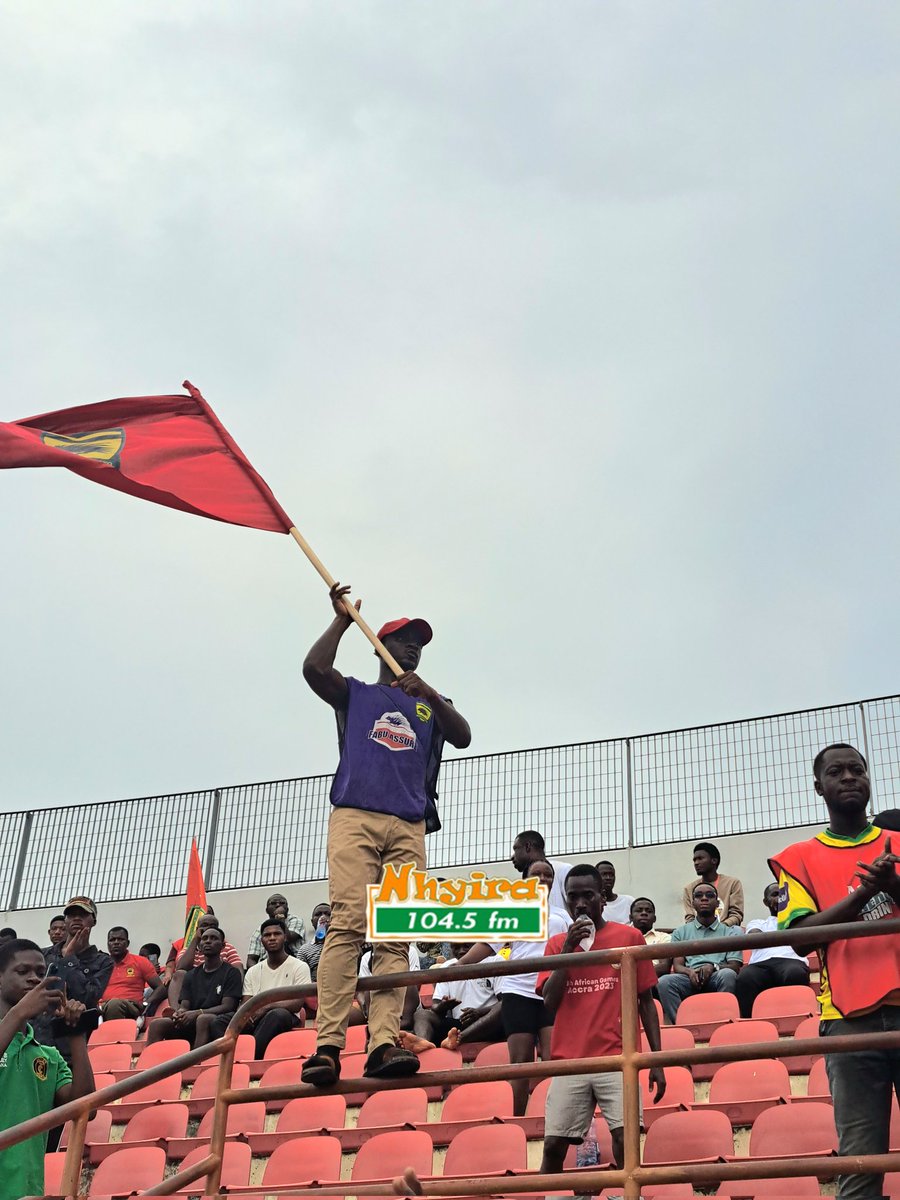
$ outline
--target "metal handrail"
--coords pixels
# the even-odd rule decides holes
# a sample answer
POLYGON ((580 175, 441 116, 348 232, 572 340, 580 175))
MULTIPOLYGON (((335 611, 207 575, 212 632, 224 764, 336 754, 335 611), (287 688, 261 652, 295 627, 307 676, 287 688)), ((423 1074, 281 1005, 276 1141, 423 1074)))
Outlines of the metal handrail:
MULTIPOLYGON (((359 1093, 435 1085, 621 1071, 623 1076, 625 1162, 623 1169, 502 1177, 502 1191, 541 1192, 570 1188, 576 1180, 580 1191, 623 1186, 625 1200, 637 1200, 641 1184, 679 1182, 710 1184, 725 1180, 879 1172, 900 1167, 900 1152, 865 1158, 833 1156, 784 1160, 754 1159, 728 1163, 642 1166, 640 1162, 640 1102, 639 1071, 649 1067, 801 1056, 821 1051, 820 1039, 801 1039, 740 1045, 702 1046, 688 1050, 642 1051, 637 1042, 637 1022, 624 1016, 637 1011, 637 961, 793 944, 822 946, 834 941, 900 934, 900 919, 894 919, 661 944, 633 946, 553 956, 553 968, 620 963, 623 1053, 603 1057, 462 1068, 390 1080, 342 1079, 330 1092, 359 1093)), ((269 990, 239 1006, 222 1038, 0 1132, 0 1150, 71 1120, 74 1124, 66 1153, 61 1189, 68 1196, 78 1191, 87 1122, 93 1110, 197 1064, 220 1057, 209 1153, 202 1161, 146 1191, 143 1195, 168 1195, 206 1175, 205 1196, 219 1195, 228 1110, 231 1104, 322 1094, 322 1090, 303 1083, 251 1089, 232 1089, 231 1082, 237 1038, 251 1017, 274 1000, 300 999, 317 993, 316 984, 269 990)), ((548 959, 543 957, 443 967, 441 981, 529 973, 548 968, 548 959)), ((500 1180, 481 1177, 428 1180, 425 1195, 491 1195, 499 1190, 500 1180)), ((828 1053, 900 1047, 900 1031, 875 1034, 840 1035, 828 1038, 828 1053)), ((367 977, 358 981, 359 991, 391 989, 435 981, 433 970, 367 977)), ((281 1195, 321 1196, 323 1188, 276 1188, 281 1195)), ((357 1194, 362 1184, 329 1184, 329 1195, 357 1194)), ((392 1195, 390 1184, 364 1184, 366 1195, 392 1195)), ((266 1187, 230 1188, 230 1195, 266 1195, 266 1187)))

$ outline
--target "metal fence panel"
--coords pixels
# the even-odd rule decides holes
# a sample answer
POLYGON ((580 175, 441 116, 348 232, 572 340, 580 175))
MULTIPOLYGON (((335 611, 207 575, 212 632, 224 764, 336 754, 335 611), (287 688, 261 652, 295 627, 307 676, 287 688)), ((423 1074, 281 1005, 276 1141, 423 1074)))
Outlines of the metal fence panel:
POLYGON ((811 764, 818 749, 831 742, 848 742, 863 748, 861 709, 856 704, 832 707, 669 732, 634 739, 634 843, 639 846, 691 839, 721 836, 821 822, 823 814, 822 804, 812 787, 811 764))
POLYGON ((172 895, 184 892, 191 838, 196 836, 201 858, 206 848, 213 791, 204 791, 171 796, 151 797, 115 803, 36 811, 26 854, 18 908, 57 907, 74 895, 88 895, 98 903, 172 895))
POLYGON ((865 702, 861 707, 864 712, 869 756, 870 778, 872 784, 874 811, 879 811, 900 806, 900 697, 896 696, 865 702))
POLYGON ((11 905, 12 895, 12 887, 15 876, 23 827, 26 814, 22 812, 0 813, 0 902, 2 902, 2 911, 8 911, 11 905))

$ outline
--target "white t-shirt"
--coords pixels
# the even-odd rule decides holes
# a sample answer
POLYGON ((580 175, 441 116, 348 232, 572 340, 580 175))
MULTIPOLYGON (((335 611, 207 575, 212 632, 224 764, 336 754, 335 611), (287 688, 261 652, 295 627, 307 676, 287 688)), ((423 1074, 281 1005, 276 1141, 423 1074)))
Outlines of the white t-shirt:
POLYGON ((283 964, 274 970, 269 967, 266 957, 262 959, 247 971, 243 983, 243 996, 255 996, 274 988, 310 984, 311 978, 308 965, 289 955, 283 964))
POLYGON ((602 915, 605 921, 630 925, 630 912, 634 897, 623 894, 619 894, 614 902, 605 902, 602 915))
MULTIPOLYGON (((443 999, 456 998, 460 1002, 447 1014, 454 1019, 458 1019, 464 1009, 474 1009, 483 1007, 495 999, 496 988, 500 981, 496 976, 481 978, 443 982, 435 985, 433 995, 432 1003, 443 999)), ((499 961, 505 961, 498 954, 483 960, 483 964, 487 965, 499 961)), ((437 965, 437 969, 456 963, 458 959, 449 959, 445 963, 437 965)))
MULTIPOLYGON (((372 973, 371 969, 372 951, 367 951, 363 956, 359 968, 359 978, 363 978, 370 977, 372 973)), ((418 950, 414 944, 410 944, 408 958, 410 971, 416 971, 420 970, 420 958, 418 950)))
POLYGON ((554 880, 549 895, 549 905, 551 909, 555 908, 567 913, 565 890, 565 880, 571 868, 570 864, 556 860, 549 859, 547 860, 554 869, 554 880))
MULTIPOLYGON (((752 951, 748 965, 752 965, 773 958, 783 958, 805 963, 808 961, 800 957, 790 945, 759 948, 752 951)), ((770 915, 767 919, 757 919, 749 922, 746 927, 746 933, 759 932, 778 932, 778 917, 770 915)))
MULTIPOLYGON (((538 1001, 542 999, 536 992, 537 973, 499 976, 495 980, 497 994, 514 994, 538 1001)), ((520 959, 536 958, 542 956, 547 942, 523 941, 511 942, 510 962, 520 959)), ((549 909, 548 932, 549 937, 566 932, 573 921, 568 913, 552 906, 549 909)), ((500 942, 490 944, 496 955, 505 943, 500 942)))

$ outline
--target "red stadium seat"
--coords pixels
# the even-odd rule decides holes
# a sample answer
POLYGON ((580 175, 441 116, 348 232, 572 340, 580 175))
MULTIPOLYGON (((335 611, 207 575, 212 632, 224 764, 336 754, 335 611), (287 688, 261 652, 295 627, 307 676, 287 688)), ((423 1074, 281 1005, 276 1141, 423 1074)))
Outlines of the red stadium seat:
POLYGON ((314 1054, 316 1047, 317 1031, 313 1028, 294 1029, 277 1035, 269 1042, 264 1055, 264 1061, 287 1059, 307 1058, 314 1054))
MULTIPOLYGON (((265 1069, 259 1083, 260 1088, 281 1086, 285 1084, 291 1084, 300 1083, 303 1061, 298 1059, 277 1060, 265 1069)), ((284 1108, 288 1100, 266 1100, 268 1111, 277 1111, 284 1108)))
MULTIPOLYGON (((239 1188, 248 1186, 251 1164, 251 1151, 248 1143, 237 1141, 226 1141, 223 1152, 221 1183, 223 1188, 239 1188)), ((202 1145, 188 1153, 179 1167, 179 1171, 189 1168, 208 1156, 210 1146, 202 1145)), ((177 1195, 194 1194, 202 1194, 205 1186, 205 1177, 201 1176, 199 1181, 183 1185, 178 1190, 177 1195)))
POLYGON ((137 1039, 136 1019, 131 1018, 105 1020, 91 1033, 88 1039, 89 1048, 104 1044, 119 1043, 131 1043, 137 1039))
POLYGON ((513 1124, 471 1126, 462 1130, 453 1138, 447 1151, 444 1166, 444 1176, 461 1175, 498 1175, 527 1169, 527 1144, 525 1134, 521 1126, 513 1124))
POLYGON ((344 1052, 348 1054, 353 1053, 360 1053, 366 1050, 368 1035, 368 1028, 365 1024, 364 1025, 348 1026, 345 1036, 345 1043, 344 1052))
POLYGON ((745 1200, 790 1200, 794 1197, 819 1197, 821 1193, 818 1178, 801 1176, 788 1179, 767 1179, 738 1181, 734 1180, 720 1183, 716 1196, 745 1200))
POLYGON ((138 1104, 144 1105, 158 1101, 179 1101, 182 1084, 180 1072, 141 1088, 124 1098, 123 1102, 131 1105, 138 1104))
POLYGON ((428 1100, 425 1088, 410 1088, 401 1090, 370 1093, 361 1107, 357 1123, 358 1128, 370 1129, 387 1127, 396 1129, 406 1123, 412 1124, 425 1123, 427 1119, 428 1100))
POLYGON ((543 1117, 545 1113, 547 1096, 551 1080, 548 1076, 537 1081, 528 1098, 526 1112, 527 1117, 543 1117))
MULTIPOLYGON (((226 1136, 230 1138, 243 1135, 258 1134, 264 1132, 266 1112, 265 1104, 262 1101, 229 1105, 227 1119, 226 1136)), ((213 1107, 202 1117, 197 1133, 198 1138, 209 1138, 212 1132, 214 1112, 213 1107)))
POLYGON ((752 1017, 756 1019, 764 1019, 772 1021, 782 1035, 792 1035, 804 1018, 817 1014, 819 1010, 815 990, 807 985, 792 985, 766 989, 757 996, 753 1004, 752 1017))
POLYGON ((419 999, 422 1006, 430 1009, 434 990, 434 984, 424 983, 419 986, 419 999))
POLYGON ((64 1152, 46 1153, 44 1159, 44 1195, 61 1195, 61 1184, 66 1155, 64 1152))
POLYGON ((824 1057, 814 1061, 809 1074, 807 1090, 807 1095, 825 1100, 830 1102, 831 1098, 830 1087, 827 1076, 826 1063, 824 1057))
POLYGON ((125 1144, 137 1141, 154 1141, 159 1139, 186 1138, 189 1113, 187 1106, 183 1104, 169 1104, 167 1105, 152 1105, 143 1109, 130 1119, 125 1129, 122 1140, 125 1144))
POLYGON ((478 1053, 474 1061, 474 1066, 479 1067, 494 1065, 504 1065, 509 1063, 509 1050, 506 1042, 496 1042, 484 1046, 478 1053))
POLYGON ((892 1098, 892 1105, 889 1130, 889 1149, 893 1151, 900 1148, 900 1109, 898 1106, 896 1098, 892 1098))
POLYGON ((189 1052, 191 1048, 189 1040, 176 1038, 171 1040, 156 1042, 148 1045, 141 1053, 136 1064, 136 1070, 145 1070, 171 1060, 189 1052))
POLYGON ((512 1088, 508 1081, 501 1080, 493 1082, 479 1082, 457 1085, 450 1092, 444 1102, 441 1114, 441 1122, 481 1121, 488 1122, 495 1118, 508 1119, 513 1117, 513 1099, 512 1088))
POLYGON ((283 1143, 272 1152, 266 1165, 262 1181, 267 1192, 282 1186, 289 1187, 316 1182, 339 1181, 341 1173, 341 1143, 335 1136, 313 1136, 299 1137, 283 1143))
POLYGON ((132 1147, 119 1150, 105 1158, 96 1169, 91 1184, 91 1191, 94 1195, 113 1196, 128 1196, 155 1186, 161 1182, 165 1173, 166 1161, 166 1151, 159 1147, 132 1147))
POLYGON ((437 1047, 425 1051, 419 1055, 422 1072, 434 1072, 462 1069, 463 1063, 461 1054, 457 1051, 437 1047))
MULTIPOLYGON (((218 1066, 203 1068, 192 1086, 191 1095, 191 1100, 208 1099, 215 1097, 219 1070, 218 1066)), ((236 1089, 244 1089, 250 1087, 250 1073, 249 1066, 244 1063, 235 1063, 232 1072, 232 1087, 236 1089)))
MULTIPOLYGON (((709 1046, 736 1045, 778 1041, 778 1031, 773 1023, 765 1021, 743 1020, 720 1026, 713 1031, 709 1039, 709 1046)), ((695 1080, 700 1081, 710 1080, 723 1064, 719 1063, 694 1064, 692 1069, 695 1080)))
POLYGON ((711 1162, 733 1156, 734 1146, 731 1123, 724 1114, 716 1111, 696 1110, 672 1113, 661 1117, 652 1124, 647 1133, 643 1161, 647 1164, 701 1162, 711 1162))
POLYGON ((738 1021, 740 1017, 738 1001, 734 994, 723 992, 702 992, 685 997, 678 1008, 674 1025, 691 1029, 697 1040, 708 1040, 714 1030, 719 1026, 731 1021, 738 1021))
POLYGON ((890 1200, 900 1200, 900 1172, 889 1172, 885 1174, 883 1187, 884 1195, 890 1200))
POLYGON ((235 1062, 247 1063, 255 1061, 255 1040, 253 1036, 249 1034, 240 1034, 236 1040, 235 1057, 235 1062))
POLYGON ((831 1154, 837 1151, 837 1137, 832 1106, 828 1104, 811 1102, 803 1104, 779 1106, 764 1111, 755 1120, 751 1130, 749 1152, 751 1158, 793 1157, 831 1154))
MULTIPOLYGON (((693 1049, 695 1045, 695 1038, 693 1032, 689 1029, 677 1026, 661 1026, 660 1031, 660 1041, 661 1049, 665 1051, 674 1050, 693 1049)), ((646 1037, 646 1033, 641 1030, 641 1045, 644 1052, 649 1051, 649 1044, 646 1037)))
POLYGON ((132 1052, 130 1044, 116 1043, 106 1043, 89 1047, 88 1053, 92 1068, 95 1073, 102 1072, 118 1072, 127 1071, 131 1068, 132 1052))
MULTIPOLYGON (((811 1070, 814 1063, 823 1056, 820 1052, 813 1055, 793 1056, 786 1056, 782 1059, 791 1074, 808 1074, 811 1070)), ((793 1040, 801 1040, 819 1038, 819 1017, 812 1016, 803 1020, 797 1027, 793 1035, 793 1040)))
POLYGON ((695 1100, 693 1075, 687 1067, 665 1067, 666 1091, 659 1106, 653 1101, 649 1083, 649 1070, 640 1071, 640 1077, 643 1106, 643 1126, 648 1129, 660 1117, 670 1112, 692 1108, 695 1100))
POLYGON ((709 1095, 709 1105, 725 1113, 734 1125, 750 1125, 761 1112, 773 1105, 786 1103, 790 1100, 791 1090, 789 1074, 784 1064, 776 1060, 754 1060, 724 1063, 712 1078, 709 1095))
MULTIPOLYGON (((93 1118, 88 1122, 85 1135, 85 1147, 95 1144, 106 1144, 109 1140, 112 1123, 112 1109, 105 1108, 97 1110, 93 1118)), ((60 1140, 59 1147, 62 1151, 67 1148, 71 1134, 72 1126, 71 1122, 65 1125, 60 1140)))
MULTIPOLYGON (((310 1133, 325 1129, 330 1130, 344 1129, 346 1121, 346 1101, 344 1095, 333 1095, 311 1096, 295 1098, 287 1102, 278 1119, 277 1126, 277 1133, 310 1133)), ((399 1097, 405 1093, 401 1091, 383 1094, 399 1097)))
POLYGON ((377 1134, 362 1145, 355 1159, 351 1174, 352 1183, 389 1179, 402 1174, 407 1167, 412 1167, 420 1177, 432 1175, 433 1149, 432 1139, 427 1132, 416 1130, 403 1130, 377 1134))

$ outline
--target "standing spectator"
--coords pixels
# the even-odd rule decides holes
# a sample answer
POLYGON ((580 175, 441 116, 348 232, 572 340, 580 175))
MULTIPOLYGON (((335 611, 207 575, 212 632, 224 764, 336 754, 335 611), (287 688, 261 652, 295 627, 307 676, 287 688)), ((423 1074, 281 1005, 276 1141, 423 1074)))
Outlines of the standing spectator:
POLYGON ((61 914, 52 918, 49 924, 48 934, 50 945, 44 948, 42 952, 46 958, 56 946, 60 944, 65 938, 65 917, 61 914))
MULTIPOLYGON (((541 1059, 546 1061, 551 1055, 551 1029, 553 1017, 546 1007, 542 996, 536 992, 537 971, 515 975, 498 976, 496 980, 496 991, 500 997, 502 1018, 511 1063, 532 1062, 536 1045, 541 1059)), ((516 941, 511 944, 509 961, 536 958, 543 954, 546 943, 530 941, 516 941)), ((466 964, 483 961, 492 955, 499 955, 505 943, 478 943, 458 961, 466 964)), ((552 864, 544 860, 534 860, 526 870, 526 877, 535 877, 552 893, 554 870, 552 864)), ((515 1116, 525 1115, 529 1090, 529 1081, 523 1078, 511 1080, 515 1116)), ((571 923, 568 911, 556 909, 551 903, 549 911, 548 933, 551 938, 566 931, 571 923)))
POLYGON ((129 931, 120 925, 109 930, 107 940, 107 948, 114 965, 110 979, 100 1001, 101 1012, 105 1020, 121 1018, 136 1018, 142 1014, 145 988, 149 986, 159 994, 153 997, 157 1002, 165 994, 165 986, 150 961, 143 957, 129 953, 129 931))
POLYGON ((317 981, 318 964, 330 923, 331 915, 331 906, 326 903, 316 905, 312 914, 312 926, 314 933, 312 941, 298 950, 296 954, 297 959, 308 966, 313 984, 317 981))
MULTIPOLYGON (((367 885, 377 883, 386 864, 413 863, 418 869, 425 866, 425 832, 440 828, 435 804, 436 784, 444 741, 462 750, 472 741, 469 726, 448 701, 415 673, 423 648, 434 636, 428 622, 403 618, 385 624, 377 635, 404 672, 398 679, 382 660, 375 685, 345 677, 333 667, 339 643, 352 622, 346 610, 348 588, 335 583, 329 594, 335 615, 330 626, 309 651, 303 666, 304 678, 317 696, 335 709, 341 757, 329 797, 333 806, 329 822, 328 859, 331 922, 318 970, 317 1052, 303 1063, 302 1080, 319 1087, 331 1087, 340 1076, 340 1058, 354 996, 357 958, 365 938, 367 885)), ((383 989, 372 993, 369 1003, 369 1046, 364 1072, 369 1077, 409 1076, 420 1069, 416 1054, 397 1045, 404 991, 383 989)), ((405 943, 380 942, 374 956, 373 973, 378 976, 403 970, 407 955, 405 943)))
MULTIPOLYGON (((737 927, 741 925, 744 913, 744 899, 742 883, 738 879, 719 873, 720 853, 717 847, 710 842, 700 842, 693 849, 693 862, 696 875, 704 882, 715 886, 719 899, 718 918, 724 925, 737 927)), ((682 899, 685 922, 689 922, 694 918, 693 895, 694 881, 684 886, 682 899)))
POLYGON ((559 860, 547 859, 545 849, 545 840, 539 832, 532 830, 527 830, 517 834, 512 847, 511 861, 514 867, 525 878, 530 866, 535 862, 548 862, 553 869, 553 882, 549 898, 550 907, 563 912, 567 911, 564 886, 570 865, 559 860))
MULTIPOLYGON (((854 747, 839 743, 823 748, 813 763, 814 787, 828 810, 828 828, 811 839, 790 846, 769 863, 780 884, 779 928, 808 930, 808 942, 796 948, 802 953, 816 946, 816 927, 848 922, 896 919, 900 914, 900 885, 891 834, 869 823, 866 813, 871 793, 866 760, 854 747)), ((840 940, 821 947, 820 1036, 826 1038, 854 1033, 880 1033, 900 1030, 900 938, 892 934, 856 940, 840 940)), ((900 1048, 824 1055, 842 1157, 888 1152, 892 1094, 900 1085, 900 1048)), ((883 1176, 876 1174, 841 1176, 837 1195, 844 1200, 883 1196, 883 1176)))
MULTIPOLYGON (((93 945, 90 940, 97 919, 97 907, 89 897, 79 896, 71 899, 65 907, 66 938, 56 945, 46 959, 49 974, 58 978, 64 987, 67 999, 76 1000, 88 1009, 97 1007, 112 975, 113 962, 110 956, 93 945)), ((53 1035, 50 1016, 45 1014, 35 1019, 35 1036, 42 1045, 55 1045, 65 1059, 70 1053, 70 1041, 68 1037, 58 1040, 53 1035)))
MULTIPOLYGON (((0 1129, 5 1129, 93 1092, 94 1082, 84 1034, 72 1032, 66 1036, 69 1063, 55 1046, 39 1044, 32 1024, 39 1018, 62 1017, 68 1027, 74 1027, 85 1010, 83 1003, 66 997, 55 978, 44 978, 46 964, 42 950, 35 943, 23 939, 7 943, 0 950, 0 1129)), ((44 1158, 47 1136, 41 1133, 0 1152, 0 1200, 16 1200, 23 1195, 44 1196, 44 1158)))
POLYGON ((185 971, 178 1002, 171 1017, 158 1018, 149 1026, 148 1043, 175 1038, 187 1038, 195 1049, 207 1044, 212 1036, 212 1029, 215 1018, 235 1011, 242 995, 242 974, 239 968, 223 961, 222 954, 225 944, 224 932, 217 926, 208 925, 204 929, 199 941, 204 964, 185 971))
MULTIPOLYGON (((656 911, 653 901, 645 897, 638 897, 633 900, 630 910, 630 918, 632 926, 640 931, 646 943, 650 945, 668 944, 671 940, 671 934, 655 929, 656 911)), ((662 958, 653 961, 657 977, 671 972, 672 958, 662 958)))
POLYGON ((615 890, 616 878, 616 872, 613 864, 607 860, 602 860, 595 865, 603 884, 605 901, 604 908, 604 921, 626 925, 630 922, 630 909, 634 898, 626 894, 616 894, 615 890))
MULTIPOLYGON (((309 966, 286 952, 287 932, 286 922, 278 917, 268 917, 260 926, 260 938, 267 957, 252 966, 244 977, 242 1002, 276 988, 307 985, 311 982, 309 966)), ((261 1061, 271 1040, 279 1034, 302 1026, 304 1022, 300 1014, 304 1004, 303 998, 293 1000, 277 1000, 256 1016, 243 1032, 253 1033, 255 1041, 255 1058, 261 1061)), ((215 1018, 211 1034, 212 1038, 222 1036, 231 1020, 231 1012, 215 1018)))
MULTIPOLYGON (((742 1017, 751 1018, 755 998, 764 990, 774 987, 809 984, 809 966, 807 960, 799 956, 793 948, 785 945, 762 948, 753 950, 748 963, 742 969, 737 979, 736 992, 742 1017)), ((778 883, 771 883, 764 889, 763 902, 770 914, 768 918, 751 920, 746 927, 746 932, 775 932, 778 927, 778 909, 780 890, 778 883)))
MULTIPOLYGON (((269 897, 266 906, 266 913, 268 918, 277 917, 285 922, 287 933, 285 949, 288 954, 296 957, 305 939, 305 926, 301 917, 289 914, 288 901, 282 894, 276 893, 269 897)), ((261 938, 261 934, 259 930, 253 933, 248 950, 247 963, 248 969, 260 961, 265 952, 261 938)))
MULTIPOLYGON (((743 964, 741 951, 730 952, 718 951, 673 958, 671 973, 660 977, 658 981, 659 995, 667 1021, 673 1025, 682 1000, 687 996, 702 991, 730 992, 735 994, 738 974, 743 964)), ((695 919, 675 929, 670 937, 672 943, 741 935, 741 931, 733 926, 726 926, 717 916, 719 897, 714 885, 706 883, 699 883, 694 885, 693 896, 695 919)))
MULTIPOLYGON (((537 987, 553 1020, 551 1057, 556 1060, 622 1054, 622 1015, 619 966, 611 964, 552 969, 552 956, 643 944, 643 937, 636 929, 604 920, 604 888, 598 869, 585 864, 572 867, 566 879, 567 906, 574 920, 567 932, 550 937, 543 954, 551 960, 537 978, 537 987), (587 949, 580 944, 593 931, 593 939, 587 949)), ((622 1075, 617 1070, 593 1075, 569 1075, 553 1077, 547 1094, 543 1159, 540 1172, 554 1174, 560 1172, 570 1144, 580 1144, 588 1131, 598 1103, 610 1131, 616 1165, 621 1168, 624 1162, 624 1117, 622 1075)), ((649 959, 637 963, 638 1005, 631 1019, 636 1026, 639 1015, 651 1050, 660 1050, 660 1027, 652 993, 657 977, 649 959)), ((661 1100, 667 1086, 662 1068, 649 1071, 657 1102, 661 1100)))

